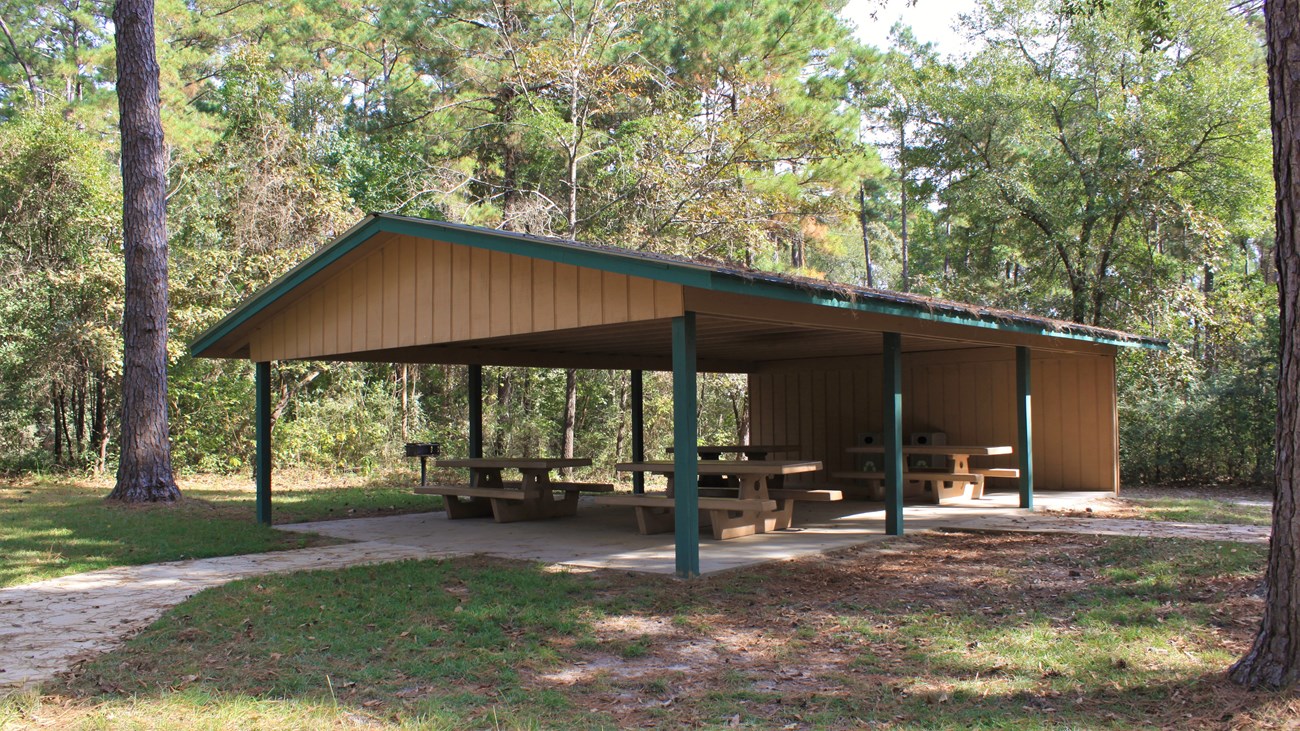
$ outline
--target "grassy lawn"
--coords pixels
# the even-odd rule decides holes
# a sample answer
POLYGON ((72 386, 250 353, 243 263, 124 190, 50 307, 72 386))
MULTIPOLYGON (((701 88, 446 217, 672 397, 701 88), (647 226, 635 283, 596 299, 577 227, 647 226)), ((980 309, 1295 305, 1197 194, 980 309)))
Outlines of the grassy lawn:
MULTIPOLYGON (((33 480, 0 484, 0 586, 7 586, 115 566, 289 549, 321 544, 327 540, 313 535, 283 533, 254 523, 254 493, 247 479, 206 477, 180 481, 184 499, 175 505, 124 506, 103 501, 112 484, 93 482, 33 480)), ((408 486, 317 480, 289 476, 276 483, 273 501, 277 523, 431 510, 440 508, 440 499, 413 495, 408 486)))
POLYGON ((1295 722, 1294 697, 1242 691, 1225 683, 1223 671, 1251 639, 1262 605, 1254 594, 1265 557, 1263 547, 1155 539, 951 534, 890 543, 888 552, 866 547, 821 557, 728 572, 688 583, 621 572, 564 573, 529 564, 476 558, 401 563, 242 581, 200 593, 119 650, 97 659, 54 687, 0 703, 0 729, 43 724, 63 728, 431 728, 918 728, 1239 728, 1295 722))

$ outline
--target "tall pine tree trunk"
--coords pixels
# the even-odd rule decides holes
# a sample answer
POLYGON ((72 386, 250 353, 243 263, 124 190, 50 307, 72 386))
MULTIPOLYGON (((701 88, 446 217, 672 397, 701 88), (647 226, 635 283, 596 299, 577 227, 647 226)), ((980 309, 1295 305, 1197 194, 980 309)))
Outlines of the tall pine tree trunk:
POLYGON ((103 369, 97 369, 94 375, 94 396, 95 400, 93 409, 90 441, 92 447, 96 450, 95 473, 102 474, 105 470, 108 435, 106 423, 107 415, 107 398, 105 380, 107 376, 103 369))
POLYGON ((1229 675, 1234 682, 1253 687, 1283 687, 1296 682, 1300 663, 1300 523, 1297 519, 1296 487, 1300 484, 1300 467, 1295 460, 1300 447, 1300 305, 1300 161, 1300 3, 1295 0, 1267 0, 1265 7, 1276 195, 1276 255, 1281 323, 1281 336, 1276 437, 1276 478, 1264 617, 1251 651, 1231 668, 1229 675))
POLYGON ((872 268, 872 263, 867 205, 866 181, 864 180, 860 183, 858 192, 859 204, 859 219, 864 256, 867 287, 875 288, 874 279, 872 268))
POLYGON ((566 369, 565 373, 566 379, 566 396, 563 417, 563 442, 562 446, 564 459, 574 457, 575 443, 576 405, 576 369, 566 369))
POLYGON ((153 0, 118 0, 113 12, 116 42, 122 156, 125 287, 123 325, 122 422, 121 454, 116 485, 109 498, 128 502, 171 501, 181 497, 173 476, 170 455, 167 403, 167 333, 168 283, 165 214, 165 152, 159 100, 159 67, 156 59, 153 0))
POLYGON ((909 241, 908 226, 907 169, 905 160, 906 150, 905 119, 899 119, 899 154, 900 188, 900 247, 901 269, 901 292, 910 292, 909 241))

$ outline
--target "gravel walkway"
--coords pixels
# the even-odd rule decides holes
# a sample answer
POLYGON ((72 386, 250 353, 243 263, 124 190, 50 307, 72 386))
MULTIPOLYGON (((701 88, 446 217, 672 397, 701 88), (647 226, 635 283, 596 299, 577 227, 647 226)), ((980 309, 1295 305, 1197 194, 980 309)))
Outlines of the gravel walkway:
POLYGON ((266 574, 319 569, 332 569, 398 560, 437 557, 433 552, 414 547, 368 542, 268 553, 203 559, 107 569, 0 589, 0 693, 50 679, 79 660, 111 649, 158 619, 166 610, 202 590, 239 579, 266 574))

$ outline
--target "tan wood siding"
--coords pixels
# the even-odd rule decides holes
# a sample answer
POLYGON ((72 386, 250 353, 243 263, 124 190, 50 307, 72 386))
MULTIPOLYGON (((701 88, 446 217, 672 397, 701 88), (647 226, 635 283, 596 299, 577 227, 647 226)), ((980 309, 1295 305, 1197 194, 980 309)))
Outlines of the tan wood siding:
MULTIPOLYGON (((854 469, 853 458, 843 450, 855 442, 859 433, 881 431, 881 365, 878 358, 839 359, 820 370, 806 370, 808 361, 775 364, 749 376, 753 443, 790 443, 800 445, 799 458, 823 460, 827 469, 804 481, 828 483, 830 472, 854 469)), ((1036 484, 1039 489, 1115 490, 1118 486, 1118 438, 1113 357, 1036 352, 1033 362, 1034 461, 1036 484)), ((952 444, 1015 445, 1017 439, 1014 351, 1006 347, 933 353, 915 353, 903 355, 903 432, 943 431, 952 444)), ((1016 467, 1017 455, 983 458, 980 465, 1016 467)), ((995 486, 1011 487, 1010 481, 998 481, 995 486)))
POLYGON ((301 296, 264 320, 250 339, 250 357, 257 361, 311 358, 505 336, 672 317, 683 312, 682 286, 407 236, 390 236, 378 239, 375 246, 304 290, 301 296))

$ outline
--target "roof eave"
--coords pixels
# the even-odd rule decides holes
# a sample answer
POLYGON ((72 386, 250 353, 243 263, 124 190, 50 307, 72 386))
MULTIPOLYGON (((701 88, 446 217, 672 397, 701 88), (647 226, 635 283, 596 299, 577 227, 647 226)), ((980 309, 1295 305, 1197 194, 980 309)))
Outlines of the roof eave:
POLYGON ((379 232, 424 236, 437 230, 440 240, 552 261, 712 290, 945 323, 1124 347, 1168 350, 1167 342, 1151 338, 1121 337, 1082 326, 1077 330, 1049 328, 1038 323, 945 308, 941 304, 899 301, 814 290, 792 283, 777 282, 686 261, 666 261, 559 240, 388 214, 371 213, 335 240, 250 297, 193 341, 189 349, 192 356, 199 357, 273 302, 379 232))

